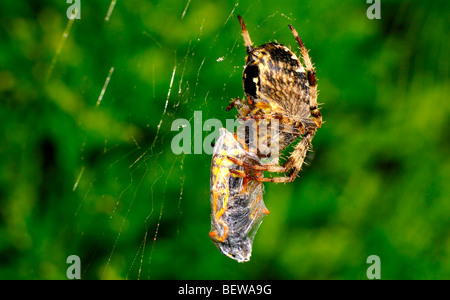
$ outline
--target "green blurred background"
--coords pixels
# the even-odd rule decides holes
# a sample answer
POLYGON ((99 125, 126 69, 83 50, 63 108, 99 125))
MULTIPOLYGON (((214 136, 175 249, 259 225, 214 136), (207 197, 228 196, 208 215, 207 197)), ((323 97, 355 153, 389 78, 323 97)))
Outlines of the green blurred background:
POLYGON ((381 20, 368 20, 366 1, 189 1, 81 1, 81 18, 69 23, 66 12, 69 6, 65 1, 1 1, 0 10, 0 279, 66 279, 67 256, 75 254, 81 258, 82 279, 366 279, 367 257, 375 254, 381 258, 381 279, 450 279, 450 193, 449 10, 449 1, 405 1, 381 0, 381 20), (313 141, 314 150, 297 180, 289 184, 266 184, 265 203, 271 213, 264 221, 255 239, 251 262, 240 264, 220 254, 209 238, 210 221, 209 178, 211 154, 174 154, 169 145, 177 132, 171 131, 171 123, 178 118, 188 119, 193 127, 193 111, 202 111, 203 122, 213 117, 223 121, 235 117, 236 111, 225 112, 230 99, 243 96, 241 77, 245 54, 237 14, 243 15, 253 42, 257 45, 276 40, 299 51, 287 24, 295 27, 309 50, 317 71, 324 124, 313 141), (100 103, 96 106, 109 73, 110 79, 100 103), (105 20, 111 3, 115 4, 109 19, 105 20))

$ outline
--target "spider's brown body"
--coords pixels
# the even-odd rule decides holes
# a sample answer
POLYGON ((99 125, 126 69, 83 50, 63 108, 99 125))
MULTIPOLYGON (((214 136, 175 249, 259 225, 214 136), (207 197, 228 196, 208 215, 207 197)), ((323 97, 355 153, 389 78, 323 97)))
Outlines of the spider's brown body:
MULTIPOLYGON (((301 49, 304 66, 293 52, 287 47, 277 43, 267 43, 258 47, 253 47, 247 30, 241 17, 238 16, 248 54, 243 74, 243 85, 247 100, 234 99, 228 109, 236 105, 240 118, 244 120, 253 119, 258 121, 267 120, 270 125, 270 120, 279 119, 278 131, 279 135, 279 147, 281 151, 297 139, 302 137, 287 161, 282 167, 277 164, 255 165, 248 164, 241 160, 231 157, 229 158, 237 164, 243 165, 256 170, 283 173, 292 170, 288 176, 269 178, 260 177, 256 178, 243 173, 239 175, 260 181, 273 182, 289 182, 295 179, 303 164, 306 155, 317 129, 321 127, 322 119, 317 102, 317 88, 315 71, 305 47, 294 28, 289 25, 301 49)), ((261 139, 271 141, 271 136, 257 137, 261 139)), ((263 157, 258 151, 258 156, 263 157)))
POLYGON ((310 96, 309 85, 304 68, 299 62, 294 53, 288 48, 277 43, 268 43, 259 47, 252 49, 248 56, 243 75, 244 90, 247 96, 257 103, 264 104, 272 110, 295 117, 296 116, 308 117, 310 96))

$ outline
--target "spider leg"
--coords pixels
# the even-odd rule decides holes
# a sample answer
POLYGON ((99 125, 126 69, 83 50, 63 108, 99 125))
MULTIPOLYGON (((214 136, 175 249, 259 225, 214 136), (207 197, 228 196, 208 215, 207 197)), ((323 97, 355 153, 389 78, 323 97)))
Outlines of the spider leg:
POLYGON ((275 119, 279 119, 277 120, 283 119, 283 116, 279 114, 275 113, 271 114, 253 115, 240 118, 240 120, 245 121, 252 119, 257 120, 267 119, 268 120, 275 119))
POLYGON ((285 183, 294 181, 300 171, 307 153, 310 147, 313 136, 314 137, 316 129, 312 129, 307 133, 297 145, 292 153, 290 157, 283 166, 271 165, 255 165, 249 164, 237 158, 228 156, 227 158, 234 162, 236 164, 251 169, 259 171, 266 171, 276 173, 285 173, 292 169, 292 171, 289 175, 280 177, 273 177, 253 176, 245 173, 247 172, 234 170, 230 170, 230 172, 240 177, 246 178, 260 182, 266 182, 285 183))
MULTIPOLYGON (((288 168, 291 166, 284 166, 286 165, 281 166, 274 164, 266 164, 260 165, 248 163, 243 160, 233 156, 227 156, 227 160, 228 159, 234 163, 239 166, 241 166, 257 171, 266 171, 274 173, 283 173, 290 169, 288 168)), ((235 172, 231 172, 236 174, 238 174, 235 172)), ((241 174, 238 170, 239 174, 241 174)), ((232 171, 234 170, 229 170, 232 171)))
POLYGON ((318 128, 320 128, 322 124, 322 117, 318 107, 317 98, 317 80, 315 70, 308 53, 308 51, 304 45, 297 32, 292 25, 289 25, 289 29, 290 28, 295 38, 299 45, 306 68, 308 81, 310 86, 310 93, 311 97, 309 102, 311 116, 313 117, 314 121, 318 128))
POLYGON ((245 45, 247 48, 247 53, 250 53, 252 50, 252 43, 245 25, 243 20, 241 16, 239 15, 237 16, 241 26, 242 34, 244 39, 245 45))
POLYGON ((237 101, 241 99, 238 98, 234 98, 236 99, 233 99, 227 107, 226 110, 227 112, 233 108, 234 106, 235 108, 236 102, 237 101))
POLYGON ((294 181, 302 167, 307 153, 310 149, 311 143, 317 129, 315 128, 309 130, 298 144, 297 144, 288 161, 292 163, 292 173, 287 177, 280 177, 284 180, 280 182, 290 182, 294 181))
POLYGON ((252 180, 254 180, 260 182, 273 182, 277 183, 286 182, 292 182, 295 178, 295 176, 283 177, 269 177, 255 176, 249 175, 244 172, 235 170, 230 170, 230 172, 240 177, 246 178, 252 180))
MULTIPOLYGON (((249 164, 237 158, 228 156, 227 158, 232 161, 239 166, 243 166, 250 169, 258 171, 265 171, 273 173, 285 173, 293 168, 293 160, 291 157, 282 167, 274 164, 256 165, 249 164)), ((298 172, 294 171, 295 175, 290 174, 289 176, 283 177, 264 177, 263 174, 254 176, 247 173, 243 171, 234 170, 230 170, 230 172, 236 175, 245 179, 254 180, 260 182, 273 182, 277 183, 286 182, 290 182, 294 181, 298 172)))
POLYGON ((279 120, 280 127, 279 130, 280 132, 300 134, 304 134, 306 131, 306 127, 309 127, 309 119, 299 121, 295 121, 290 117, 275 113, 268 114, 254 115, 252 114, 238 119, 244 122, 251 119, 259 121, 260 120, 279 120), (284 125, 286 124, 293 124, 291 125, 284 125))
POLYGON ((250 114, 253 113, 257 109, 253 109, 252 106, 254 103, 250 96, 248 94, 246 103, 243 99, 238 98, 234 98, 227 107, 226 110, 227 112, 233 108, 236 107, 236 108, 240 117, 245 117, 250 114))

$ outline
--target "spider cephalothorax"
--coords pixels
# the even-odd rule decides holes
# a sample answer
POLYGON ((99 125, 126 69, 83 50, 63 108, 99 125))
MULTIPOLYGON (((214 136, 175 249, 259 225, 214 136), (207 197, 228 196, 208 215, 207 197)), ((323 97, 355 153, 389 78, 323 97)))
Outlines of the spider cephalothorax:
MULTIPOLYGON (((271 178, 259 177, 253 177, 248 174, 239 173, 233 169, 232 173, 255 180, 269 182, 289 182, 295 179, 303 164, 306 155, 317 129, 321 127, 322 119, 317 102, 317 88, 315 71, 305 47, 294 28, 290 24, 289 26, 300 48, 304 65, 290 49, 278 43, 267 43, 258 47, 253 47, 249 35, 242 18, 238 15, 247 51, 246 63, 243 73, 243 85, 246 96, 246 100, 234 99, 227 110, 235 106, 238 110, 240 119, 245 120, 253 119, 259 122, 266 120, 270 128, 271 120, 279 120, 276 123, 279 140, 278 144, 280 152, 297 139, 301 138, 287 161, 281 166, 276 163, 272 163, 261 165, 247 163, 240 159, 229 157, 233 162, 256 170, 283 173, 291 171, 286 177, 275 177, 271 178)), ((270 136, 261 137, 257 137, 270 141, 270 136)), ((258 152, 259 157, 265 156, 258 152)))

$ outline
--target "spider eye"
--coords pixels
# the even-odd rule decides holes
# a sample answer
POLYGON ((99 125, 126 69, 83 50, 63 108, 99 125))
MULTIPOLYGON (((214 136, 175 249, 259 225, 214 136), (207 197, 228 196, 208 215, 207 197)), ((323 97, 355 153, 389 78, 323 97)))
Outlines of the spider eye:
POLYGON ((258 87, 260 83, 259 80, 259 70, 258 66, 254 65, 249 65, 245 68, 243 76, 244 90, 246 94, 256 98, 257 94, 257 85, 258 87))

